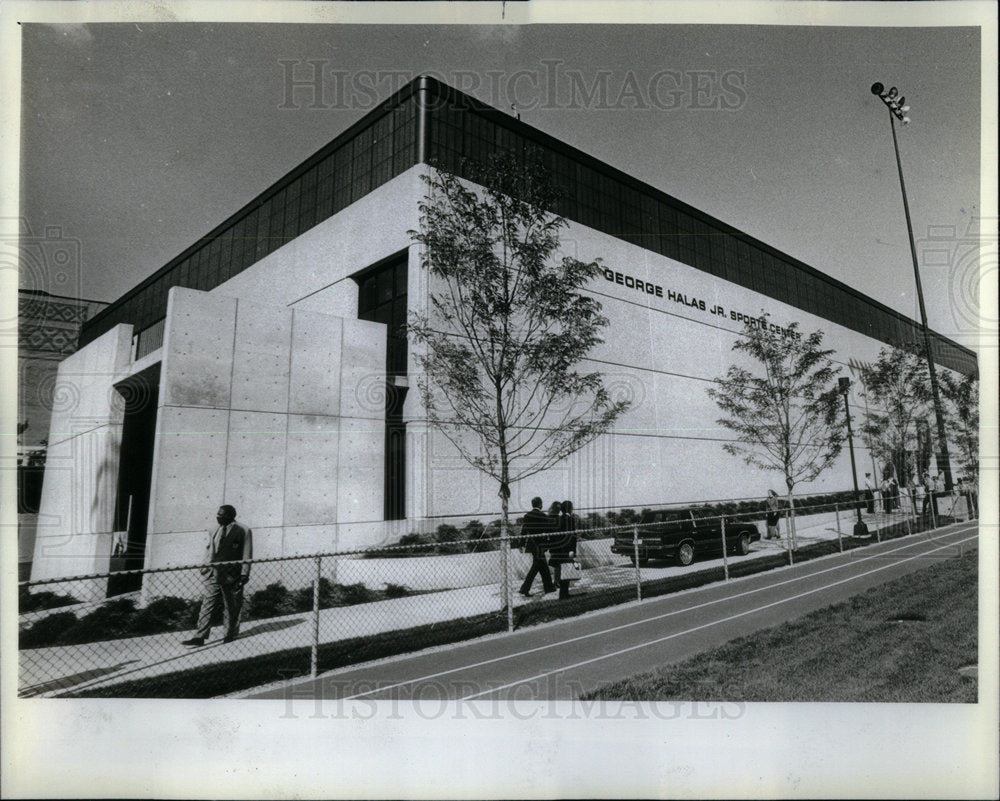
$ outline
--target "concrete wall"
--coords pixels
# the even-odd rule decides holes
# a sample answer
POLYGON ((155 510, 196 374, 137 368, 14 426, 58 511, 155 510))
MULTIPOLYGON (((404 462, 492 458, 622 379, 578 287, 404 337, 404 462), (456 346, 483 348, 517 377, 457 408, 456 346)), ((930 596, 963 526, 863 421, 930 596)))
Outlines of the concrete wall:
POLYGON ((357 284, 349 277, 381 260, 407 249, 412 244, 407 230, 419 228, 418 202, 424 193, 419 167, 415 167, 391 180, 212 290, 212 294, 220 294, 273 305, 289 306, 350 319, 357 317, 357 284))
MULTIPOLYGON (((499 584, 502 576, 501 551, 496 550, 480 553, 380 559, 342 558, 337 560, 335 567, 324 566, 324 573, 343 585, 362 583, 370 588, 378 589, 389 583, 399 584, 414 590, 436 590, 499 584)), ((620 563, 622 558, 611 553, 610 548, 614 539, 579 540, 577 557, 584 568, 620 563)), ((510 551, 511 581, 522 582, 530 569, 533 557, 513 547, 510 551)))
MULTIPOLYGON (((821 328, 825 333, 824 347, 835 349, 834 359, 850 377, 849 359, 872 363, 886 344, 670 259, 572 222, 562 235, 563 253, 587 260, 600 257, 611 271, 623 274, 623 283, 599 277, 587 289, 602 305, 610 324, 604 331, 605 342, 597 346, 581 369, 600 371, 614 397, 631 399, 634 405, 609 434, 545 472, 512 485, 511 508, 524 512, 535 494, 549 501, 570 498, 578 510, 655 506, 663 503, 764 496, 768 488, 785 493, 782 474, 753 468, 722 450, 731 433, 715 422, 722 415, 705 390, 741 358, 731 350, 744 325, 733 313, 755 316, 768 311, 773 322, 784 327, 796 320, 804 334, 821 328), (635 289, 635 280, 661 287, 662 297, 635 289), (688 300, 670 300, 669 292, 688 300)), ((444 521, 459 524, 472 516, 497 517, 499 512, 496 482, 469 468, 451 443, 437 431, 427 431, 420 408, 411 408, 408 447, 413 455, 412 472, 416 474, 408 507, 415 515, 456 515, 456 519, 427 521, 423 529, 444 521)), ((850 461, 846 444, 839 459, 815 481, 796 485, 797 495, 850 489, 850 461)), ((864 409, 857 375, 853 375, 850 399, 859 482, 872 467, 872 458, 858 435, 864 409)), ((410 294, 410 307, 426 308, 427 285, 410 294)))
MULTIPOLYGON (((268 558, 349 548, 378 539, 381 533, 384 419, 384 407, 370 399, 369 384, 384 380, 385 326, 176 287, 170 293, 164 341, 145 566, 152 568, 197 562, 202 556, 206 530, 214 526, 215 510, 224 502, 237 507, 239 519, 254 530, 254 558, 268 558)), ((147 593, 168 595, 175 574, 147 578, 147 593)), ((255 585, 278 568, 256 570, 255 585)))
MULTIPOLYGON (((131 352, 131 326, 119 325, 59 364, 50 424, 48 453, 36 533, 31 579, 37 580, 107 571, 109 564, 124 404, 112 385, 129 370, 131 352)), ((104 584, 91 582, 72 587, 61 586, 52 589, 61 592, 73 591, 81 601, 103 596, 104 584)))

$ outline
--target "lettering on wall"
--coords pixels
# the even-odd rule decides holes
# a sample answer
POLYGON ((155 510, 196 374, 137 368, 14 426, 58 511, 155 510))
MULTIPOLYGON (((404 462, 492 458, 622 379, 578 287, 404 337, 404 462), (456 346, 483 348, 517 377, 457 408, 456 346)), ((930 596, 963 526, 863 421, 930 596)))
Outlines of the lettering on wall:
POLYGON ((676 289, 665 289, 661 286, 605 267, 603 274, 606 281, 667 301, 681 304, 685 307, 712 315, 730 319, 739 324, 746 324, 751 327, 766 326, 768 330, 787 336, 791 335, 802 336, 768 320, 762 314, 752 314, 726 308, 717 304, 709 308, 704 300, 676 289))

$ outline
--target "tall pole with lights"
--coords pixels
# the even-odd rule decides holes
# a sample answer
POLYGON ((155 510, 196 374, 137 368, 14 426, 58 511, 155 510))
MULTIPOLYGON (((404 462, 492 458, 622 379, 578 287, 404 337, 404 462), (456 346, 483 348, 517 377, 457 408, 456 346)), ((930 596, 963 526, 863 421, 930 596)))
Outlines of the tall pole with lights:
POLYGON ((844 396, 846 421, 849 446, 857 521, 854 526, 854 536, 859 537, 869 536, 869 531, 862 518, 861 505, 861 496, 857 479, 857 474, 853 444, 853 437, 848 399, 850 388, 850 379, 842 376, 838 382, 839 392, 844 396))
POLYGON ((951 492, 953 485, 942 407, 931 339, 929 331, 916 250, 897 138, 895 122, 899 120, 904 126, 911 121, 906 114, 909 108, 895 86, 887 89, 880 83, 874 83, 871 87, 871 93, 880 98, 889 111, 890 124, 903 202, 904 211, 915 278, 926 360, 928 365, 936 423, 938 446, 938 467, 944 474, 946 491, 951 492))

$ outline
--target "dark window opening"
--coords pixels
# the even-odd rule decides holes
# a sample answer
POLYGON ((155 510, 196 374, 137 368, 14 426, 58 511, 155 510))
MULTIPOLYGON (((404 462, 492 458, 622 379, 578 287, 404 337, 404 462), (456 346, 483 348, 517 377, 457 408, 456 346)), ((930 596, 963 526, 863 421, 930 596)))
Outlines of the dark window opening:
POLYGON ((387 329, 386 361, 385 365, 386 377, 385 439, 384 450, 384 518, 388 520, 403 519, 405 515, 405 473, 406 453, 405 444, 406 428, 402 417, 407 388, 396 384, 395 378, 407 376, 407 343, 406 324, 407 302, 407 255, 399 257, 355 278, 359 285, 358 318, 385 324, 387 329))

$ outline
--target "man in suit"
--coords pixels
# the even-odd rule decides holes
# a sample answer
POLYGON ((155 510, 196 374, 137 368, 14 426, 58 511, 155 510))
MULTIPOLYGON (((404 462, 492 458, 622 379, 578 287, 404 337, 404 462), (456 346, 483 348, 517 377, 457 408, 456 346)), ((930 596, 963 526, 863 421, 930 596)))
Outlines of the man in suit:
POLYGON ((520 594, 526 597, 530 596, 531 587, 536 575, 541 575, 545 594, 552 592, 557 588, 552 580, 548 565, 545 558, 545 552, 548 544, 543 534, 556 530, 549 517, 542 510, 542 500, 539 496, 532 499, 532 508, 524 517, 520 533, 524 541, 524 551, 532 555, 532 565, 520 589, 520 594))
POLYGON ((230 642, 238 636, 239 620, 243 597, 243 588, 249 578, 252 555, 252 531, 236 521, 236 509, 230 505, 219 506, 216 518, 219 527, 208 533, 202 570, 203 590, 196 637, 182 642, 185 646, 202 646, 210 634, 212 618, 221 600, 223 610, 224 642, 230 642))

